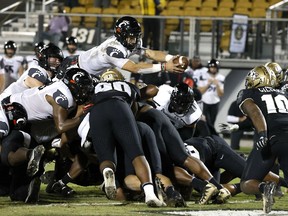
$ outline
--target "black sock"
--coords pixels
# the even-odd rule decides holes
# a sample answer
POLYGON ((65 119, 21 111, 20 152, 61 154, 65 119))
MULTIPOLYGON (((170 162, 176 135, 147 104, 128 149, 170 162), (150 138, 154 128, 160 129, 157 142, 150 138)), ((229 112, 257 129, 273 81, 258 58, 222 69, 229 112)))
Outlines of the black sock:
POLYGON ((240 183, 236 183, 238 184, 233 184, 233 185, 235 189, 235 194, 234 195, 241 193, 242 191, 240 187, 240 183))
POLYGON ((62 179, 62 181, 66 186, 70 181, 71 183, 72 179, 70 175, 69 174, 68 172, 62 179))
POLYGON ((199 192, 202 192, 207 183, 207 182, 204 181, 197 178, 193 178, 190 184, 193 188, 199 192))
POLYGON ((216 180, 213 176, 209 181, 211 183, 216 186, 219 191, 222 187, 223 188, 216 180))

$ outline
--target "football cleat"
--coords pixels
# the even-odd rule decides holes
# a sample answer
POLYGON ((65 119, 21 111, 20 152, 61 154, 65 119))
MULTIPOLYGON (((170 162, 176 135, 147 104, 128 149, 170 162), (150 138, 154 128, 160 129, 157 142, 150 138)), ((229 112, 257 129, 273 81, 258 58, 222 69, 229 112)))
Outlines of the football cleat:
POLYGON ((28 192, 27 196, 25 200, 25 203, 34 203, 38 202, 39 198, 39 194, 41 183, 41 181, 39 177, 36 177, 32 179, 30 183, 28 188, 28 192))
POLYGON ((284 194, 281 189, 281 186, 277 185, 276 187, 274 196, 280 198, 281 198, 285 195, 284 194))
POLYGON ((162 183, 160 179, 161 178, 156 177, 155 179, 155 183, 157 195, 159 200, 163 202, 165 201, 163 200, 167 198, 165 192, 164 192, 162 183))
POLYGON ((29 176, 33 176, 38 172, 39 168, 40 161, 45 151, 45 147, 42 145, 37 145, 32 151, 27 167, 27 175, 29 176))
POLYGON ((186 207, 186 203, 183 198, 181 194, 177 191, 175 189, 171 195, 166 193, 167 194, 167 198, 166 202, 167 206, 172 207, 186 207))
POLYGON ((108 199, 115 199, 116 197, 116 189, 115 176, 114 171, 110 168, 105 168, 103 172, 104 182, 105 188, 104 188, 106 195, 108 199))
POLYGON ((54 183, 51 188, 52 192, 57 193, 65 197, 72 197, 76 192, 71 188, 65 184, 60 181, 58 181, 54 183))
POLYGON ((208 204, 209 201, 212 197, 213 196, 217 194, 218 192, 218 190, 216 186, 211 183, 207 183, 202 192, 201 198, 200 199, 198 203, 202 205, 208 204))
POLYGON ((267 182, 264 188, 264 193, 262 194, 263 198, 263 209, 264 213, 268 213, 271 212, 273 204, 274 204, 274 199, 275 191, 277 186, 275 182, 267 182))
POLYGON ((166 206, 165 202, 164 202, 160 200, 154 195, 155 196, 149 196, 151 197, 145 196, 145 202, 147 206, 152 207, 157 207, 166 206))
POLYGON ((223 188, 220 189, 218 193, 216 198, 213 203, 216 204, 222 204, 226 202, 226 200, 230 198, 231 196, 231 194, 229 190, 223 187, 223 188))

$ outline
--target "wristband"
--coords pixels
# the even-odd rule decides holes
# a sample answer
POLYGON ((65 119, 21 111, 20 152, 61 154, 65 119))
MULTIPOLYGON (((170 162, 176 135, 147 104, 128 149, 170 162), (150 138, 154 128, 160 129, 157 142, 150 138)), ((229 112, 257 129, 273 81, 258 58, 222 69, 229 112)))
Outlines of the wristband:
POLYGON ((138 73, 142 74, 146 74, 157 73, 162 71, 162 64, 153 64, 151 68, 143 68, 138 70, 138 73))
POLYGON ((166 62, 173 58, 173 55, 168 54, 165 56, 165 60, 166 62))
POLYGON ((267 137, 267 131, 265 130, 266 131, 262 131, 258 133, 258 136, 261 137, 267 137))

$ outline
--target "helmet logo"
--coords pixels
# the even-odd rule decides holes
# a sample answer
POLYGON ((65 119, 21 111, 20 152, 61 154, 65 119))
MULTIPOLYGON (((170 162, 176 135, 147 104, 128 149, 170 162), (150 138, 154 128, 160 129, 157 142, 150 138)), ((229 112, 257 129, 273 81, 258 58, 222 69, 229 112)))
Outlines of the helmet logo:
MULTIPOLYGON (((119 27, 122 27, 122 25, 129 25, 129 21, 125 20, 123 20, 119 25, 119 27)), ((120 30, 121 32, 121 29, 120 30)))
POLYGON ((26 119, 24 118, 20 118, 14 121, 17 121, 13 124, 18 125, 22 125, 26 124, 26 119))
POLYGON ((71 81, 75 83, 75 80, 78 79, 78 77, 81 77, 84 76, 84 73, 83 72, 78 72, 72 76, 72 80, 71 81), (73 81, 72 80, 73 80, 73 81))

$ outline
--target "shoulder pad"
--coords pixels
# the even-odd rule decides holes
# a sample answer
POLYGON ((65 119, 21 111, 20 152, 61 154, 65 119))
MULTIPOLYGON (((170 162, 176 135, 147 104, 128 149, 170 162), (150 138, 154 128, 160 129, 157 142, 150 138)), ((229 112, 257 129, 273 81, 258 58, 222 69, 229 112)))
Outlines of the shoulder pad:
POLYGON ((110 57, 121 58, 125 58, 123 52, 122 52, 118 49, 114 47, 108 46, 110 47, 107 47, 106 51, 107 55, 112 56, 110 57))

